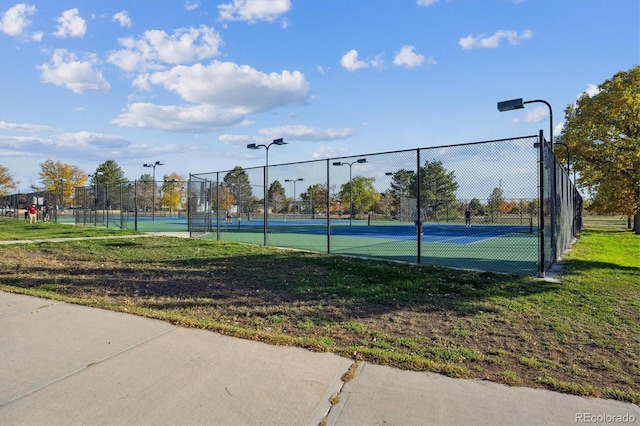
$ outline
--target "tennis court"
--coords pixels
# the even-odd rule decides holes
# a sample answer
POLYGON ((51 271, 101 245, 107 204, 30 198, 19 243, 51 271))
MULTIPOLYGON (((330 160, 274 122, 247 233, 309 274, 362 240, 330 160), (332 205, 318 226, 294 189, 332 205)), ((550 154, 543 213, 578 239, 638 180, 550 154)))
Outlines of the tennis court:
MULTIPOLYGON (((267 245, 327 253, 358 256, 417 263, 420 249, 420 263, 454 267, 522 274, 534 274, 537 267, 538 251, 537 229, 529 225, 513 224, 479 224, 468 227, 461 223, 426 223, 419 243, 413 223, 392 221, 371 223, 364 220, 331 220, 327 228, 327 220, 283 219, 270 219, 267 228, 267 245)), ((220 221, 220 233, 216 232, 215 222, 212 227, 212 232, 203 237, 254 244, 264 244, 264 222, 259 220, 228 222, 220 221)))

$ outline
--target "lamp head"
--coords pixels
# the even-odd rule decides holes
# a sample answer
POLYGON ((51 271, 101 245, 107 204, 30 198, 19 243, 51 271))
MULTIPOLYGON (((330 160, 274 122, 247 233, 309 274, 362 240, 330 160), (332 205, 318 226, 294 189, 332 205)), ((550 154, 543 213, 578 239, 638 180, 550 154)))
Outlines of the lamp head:
POLYGON ((142 167, 153 167, 153 165, 148 163, 146 163, 142 165, 144 166, 142 167))
POLYGON ((363 159, 359 159, 358 158, 357 163, 366 163, 367 161, 367 159, 365 158, 361 158, 363 159))
POLYGON ((519 99, 514 99, 506 101, 498 102, 497 107, 500 112, 511 111, 511 110, 520 109, 524 108, 523 98, 517 98, 519 99))
POLYGON ((155 164, 156 166, 161 165, 165 165, 159 161, 156 161, 155 164))
POLYGON ((247 148, 250 149, 258 149, 258 148, 255 143, 249 143, 251 144, 247 144, 247 148))
POLYGON ((340 166, 346 163, 338 162, 333 162, 333 166, 340 166))
POLYGON ((284 141, 283 138, 278 138, 280 139, 274 139, 272 143, 276 145, 284 145, 288 143, 284 141))

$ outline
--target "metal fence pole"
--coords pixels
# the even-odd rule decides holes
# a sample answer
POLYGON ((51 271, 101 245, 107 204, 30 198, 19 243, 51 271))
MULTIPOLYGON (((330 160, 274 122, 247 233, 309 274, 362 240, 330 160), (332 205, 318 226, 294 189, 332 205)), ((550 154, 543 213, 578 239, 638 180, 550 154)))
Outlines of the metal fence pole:
POLYGON ((544 230, 545 226, 544 219, 544 171, 544 139, 543 130, 540 130, 539 135, 539 210, 539 260, 538 277, 545 278, 545 241, 544 230))

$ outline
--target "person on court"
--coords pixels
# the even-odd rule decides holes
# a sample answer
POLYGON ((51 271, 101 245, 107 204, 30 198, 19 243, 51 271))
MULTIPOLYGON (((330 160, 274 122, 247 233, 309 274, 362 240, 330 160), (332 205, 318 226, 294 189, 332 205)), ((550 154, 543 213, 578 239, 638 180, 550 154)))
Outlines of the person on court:
POLYGON ((423 223, 425 220, 425 213, 424 209, 416 207, 412 212, 412 220, 413 220, 416 227, 416 231, 418 235, 423 235, 423 223))
POLYGON ((29 223, 36 223, 37 221, 37 208, 35 204, 31 204, 29 208, 28 209, 29 219, 29 223))
POLYGON ((465 219, 465 225, 466 227, 470 227, 471 225, 471 212, 469 208, 468 207, 465 211, 464 215, 465 219))

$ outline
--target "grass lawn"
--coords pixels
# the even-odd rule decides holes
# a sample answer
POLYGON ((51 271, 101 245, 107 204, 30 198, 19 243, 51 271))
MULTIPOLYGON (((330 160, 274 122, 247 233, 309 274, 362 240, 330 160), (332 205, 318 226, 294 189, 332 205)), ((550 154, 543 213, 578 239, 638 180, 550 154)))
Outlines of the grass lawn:
MULTIPOLYGON (((562 392, 640 403, 640 237, 620 227, 587 228, 573 251, 564 257, 566 270, 561 282, 551 282, 529 277, 346 258, 226 242, 159 237, 79 241, 0 246, 0 290, 22 293, 162 319, 185 326, 203 328, 242 338, 332 352, 355 359, 412 370, 437 372, 451 376, 489 380, 516 386, 541 387, 562 392)), ((66 236, 72 226, 52 223, 33 226, 21 221, 1 219, 0 240, 66 236)), ((91 229, 95 235, 114 231, 91 229)))

